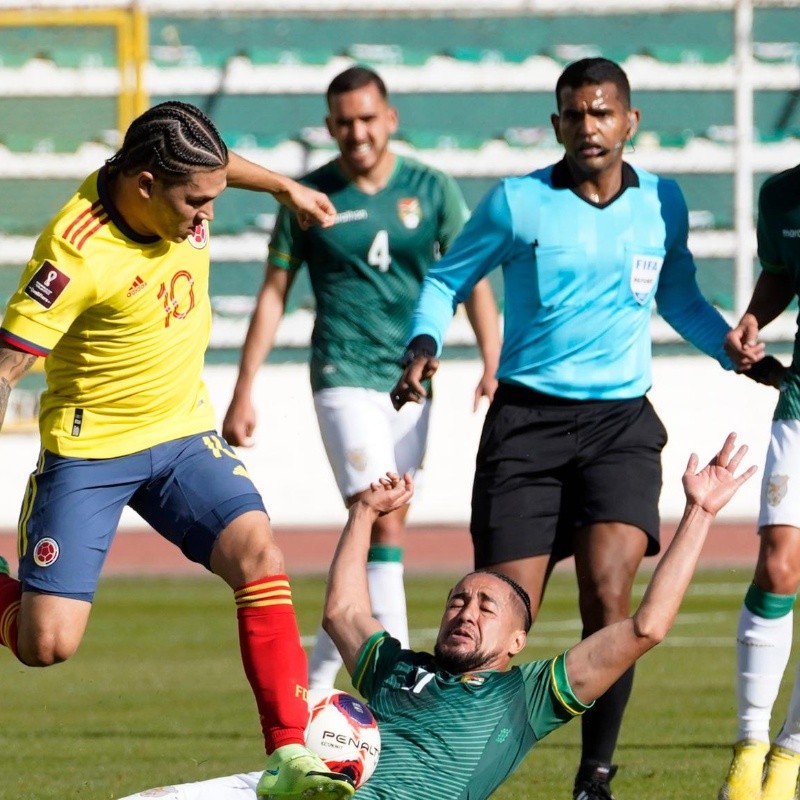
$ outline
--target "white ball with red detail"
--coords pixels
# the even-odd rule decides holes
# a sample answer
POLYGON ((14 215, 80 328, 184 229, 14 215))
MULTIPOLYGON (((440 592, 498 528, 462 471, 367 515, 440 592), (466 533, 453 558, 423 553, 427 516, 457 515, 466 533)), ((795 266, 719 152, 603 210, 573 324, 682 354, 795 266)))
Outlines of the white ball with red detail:
POLYGON ((306 730, 306 745, 321 758, 331 770, 348 776, 358 789, 368 780, 377 766, 381 748, 380 732, 373 714, 364 702, 345 692, 337 690, 310 690, 308 695, 309 711, 309 721, 306 730))

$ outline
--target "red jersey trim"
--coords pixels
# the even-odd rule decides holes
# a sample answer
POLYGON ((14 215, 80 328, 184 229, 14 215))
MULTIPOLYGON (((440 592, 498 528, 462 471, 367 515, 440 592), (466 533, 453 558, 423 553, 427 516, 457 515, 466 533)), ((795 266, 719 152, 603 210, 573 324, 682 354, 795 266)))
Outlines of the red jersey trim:
POLYGON ((110 218, 99 200, 94 202, 90 208, 84 210, 72 221, 63 234, 63 238, 80 250, 89 238, 104 225, 108 224, 110 218))
POLYGON ((45 357, 50 353, 50 349, 46 349, 27 340, 21 338, 4 329, 0 329, 0 340, 22 351, 38 357, 45 357))

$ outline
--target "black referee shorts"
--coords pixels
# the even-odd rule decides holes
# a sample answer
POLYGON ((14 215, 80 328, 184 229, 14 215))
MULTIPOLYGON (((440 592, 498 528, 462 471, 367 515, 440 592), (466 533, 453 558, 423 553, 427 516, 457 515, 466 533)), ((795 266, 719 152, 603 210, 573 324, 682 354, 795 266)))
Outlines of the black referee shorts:
POLYGON ((662 482, 661 452, 667 440, 666 429, 646 397, 616 401, 572 400, 545 395, 525 388, 501 383, 485 420, 477 456, 472 498, 471 530, 476 569, 502 562, 544 554, 561 559, 573 554, 573 537, 576 530, 592 523, 614 521, 638 526, 648 535, 647 556, 659 552, 659 518, 658 505, 662 482))

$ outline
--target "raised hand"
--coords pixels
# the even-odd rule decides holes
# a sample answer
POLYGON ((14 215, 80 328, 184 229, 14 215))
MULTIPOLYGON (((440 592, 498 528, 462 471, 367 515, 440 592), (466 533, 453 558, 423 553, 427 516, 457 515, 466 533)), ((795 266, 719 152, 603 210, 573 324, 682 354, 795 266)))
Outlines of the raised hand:
POLYGON ((691 453, 682 481, 688 503, 701 507, 706 513, 715 514, 724 507, 743 484, 758 471, 754 464, 737 477, 735 473, 748 450, 746 444, 736 449, 736 433, 729 433, 721 449, 702 470, 697 471, 699 460, 695 453, 691 453))
POLYGON ((392 472, 387 472, 385 476, 372 483, 368 492, 362 495, 360 502, 366 505, 380 515, 388 513, 408 503, 413 495, 414 488, 412 476, 407 472, 401 477, 392 472))

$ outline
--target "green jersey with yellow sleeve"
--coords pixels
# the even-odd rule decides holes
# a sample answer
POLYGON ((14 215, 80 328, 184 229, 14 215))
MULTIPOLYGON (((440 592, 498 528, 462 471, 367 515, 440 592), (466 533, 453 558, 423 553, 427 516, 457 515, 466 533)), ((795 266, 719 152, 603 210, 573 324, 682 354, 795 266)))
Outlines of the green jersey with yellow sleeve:
POLYGON ((456 675, 439 670, 431 654, 402 650, 399 642, 381 631, 365 642, 353 675, 353 686, 363 694, 380 726, 381 752, 375 772, 355 796, 362 800, 484 800, 517 768, 530 749, 549 733, 588 708, 575 697, 567 679, 564 654, 552 659, 533 661, 506 671, 488 671, 456 675), (407 781, 397 781, 397 775, 409 776, 407 781))

